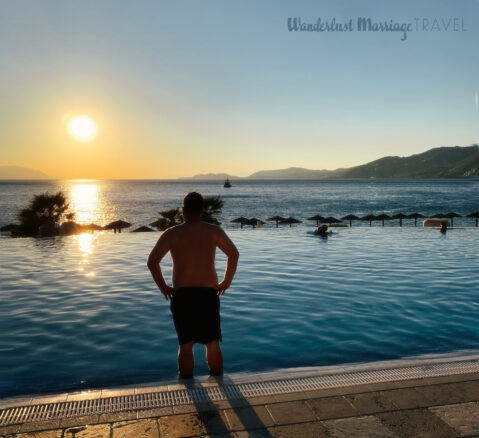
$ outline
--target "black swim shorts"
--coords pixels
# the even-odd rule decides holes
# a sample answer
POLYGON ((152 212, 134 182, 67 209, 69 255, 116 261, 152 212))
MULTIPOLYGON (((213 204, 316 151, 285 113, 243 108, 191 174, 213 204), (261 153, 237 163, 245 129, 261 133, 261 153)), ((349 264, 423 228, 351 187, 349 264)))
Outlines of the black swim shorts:
POLYGON ((220 301, 216 289, 209 287, 181 287, 174 290, 170 306, 173 317, 174 324, 177 332, 179 344, 184 344, 192 341, 204 344, 208 343, 214 340, 222 340, 220 321, 220 301))

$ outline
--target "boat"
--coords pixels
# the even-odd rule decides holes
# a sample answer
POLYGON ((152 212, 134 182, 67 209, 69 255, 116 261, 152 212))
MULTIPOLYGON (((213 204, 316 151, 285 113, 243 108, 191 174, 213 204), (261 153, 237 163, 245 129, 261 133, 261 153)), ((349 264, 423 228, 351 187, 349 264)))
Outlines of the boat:
POLYGON ((232 187, 231 183, 230 182, 228 177, 227 177, 224 183, 224 188, 228 188, 232 187))

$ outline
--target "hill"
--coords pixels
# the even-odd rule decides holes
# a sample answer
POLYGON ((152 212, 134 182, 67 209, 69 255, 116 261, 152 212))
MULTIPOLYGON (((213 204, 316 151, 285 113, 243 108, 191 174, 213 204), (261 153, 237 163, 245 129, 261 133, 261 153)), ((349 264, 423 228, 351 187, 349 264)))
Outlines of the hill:
POLYGON ((52 177, 38 170, 34 169, 17 166, 0 166, 0 179, 51 179, 52 177))
POLYGON ((406 157, 392 156, 386 157, 355 167, 332 170, 316 170, 294 167, 276 170, 264 170, 256 172, 246 178, 251 179, 327 179, 382 178, 455 178, 475 176, 479 176, 479 144, 465 147, 456 146, 452 147, 437 147, 422 153, 406 157))
POLYGON ((335 177, 346 178, 436 178, 459 177, 479 176, 479 145, 475 145, 467 147, 440 147, 431 149, 423 153, 417 154, 407 157, 385 157, 369 163, 340 171, 336 171, 335 177))
POLYGON ((240 179, 240 177, 239 177, 225 173, 209 173, 205 174, 198 174, 191 177, 183 177, 178 179, 185 180, 192 180, 190 179, 199 180, 225 180, 226 178, 233 179, 240 179))

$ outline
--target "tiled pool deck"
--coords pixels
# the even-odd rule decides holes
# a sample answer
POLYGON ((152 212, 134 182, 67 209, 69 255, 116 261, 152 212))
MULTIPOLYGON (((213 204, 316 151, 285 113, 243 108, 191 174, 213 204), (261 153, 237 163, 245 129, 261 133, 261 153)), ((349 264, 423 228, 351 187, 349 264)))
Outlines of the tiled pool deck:
POLYGON ((201 378, 181 383, 90 391, 41 397, 0 399, 0 436, 9 437, 54 438, 120 438, 161 437, 168 438, 191 437, 339 437, 370 438, 379 437, 402 438, 416 437, 427 438, 479 437, 479 371, 470 371, 479 366, 479 358, 468 357, 465 361, 429 360, 416 361, 409 365, 387 362, 357 366, 282 370, 277 372, 226 376, 222 379, 214 378, 201 378), (76 416, 71 411, 63 416, 45 415, 46 420, 15 422, 15 414, 21 419, 21 413, 38 405, 49 405, 49 413, 76 404, 90 407, 90 415, 76 416), (107 413, 96 408, 102 400, 153 400, 153 394, 172 395, 170 406, 163 402, 150 409, 122 407, 107 413), (190 399, 180 398, 186 393, 192 394, 190 399), (447 374, 448 364, 452 364, 451 372, 447 374), (319 389, 303 390, 316 385, 319 389), (22 407, 13 412, 11 407, 22 407), (6 422, 7 413, 12 414, 6 422))

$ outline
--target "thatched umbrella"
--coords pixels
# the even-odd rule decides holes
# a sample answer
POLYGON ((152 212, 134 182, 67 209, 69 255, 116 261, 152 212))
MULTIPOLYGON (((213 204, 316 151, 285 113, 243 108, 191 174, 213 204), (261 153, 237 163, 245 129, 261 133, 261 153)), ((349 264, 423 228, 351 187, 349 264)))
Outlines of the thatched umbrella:
POLYGON ((281 216, 274 216, 272 217, 267 219, 267 221, 274 221, 276 223, 276 227, 278 227, 278 223, 283 220, 285 220, 286 219, 281 216))
POLYGON ((321 221, 321 223, 326 223, 330 224, 335 223, 341 223, 341 220, 338 219, 334 217, 330 216, 329 217, 323 218, 321 221))
POLYGON ((352 227, 352 220, 357 220, 361 219, 359 217, 352 214, 350 214, 341 218, 341 220, 348 220, 350 224, 350 227, 352 227))
POLYGON ((281 224, 289 224, 290 227, 292 227, 292 224, 298 223, 302 223, 303 222, 292 217, 289 217, 285 219, 284 220, 279 222, 281 224))
POLYGON ((118 221, 114 221, 108 224, 104 227, 105 230, 109 230, 113 229, 116 234, 117 231, 121 233, 121 231, 123 228, 127 228, 131 226, 131 224, 125 221, 121 220, 116 220, 118 221))
POLYGON ((247 218, 243 217, 239 217, 237 218, 232 220, 231 223, 240 223, 241 227, 242 230, 244 224, 249 224, 250 220, 247 218))
POLYGON ((320 221, 321 221, 325 218, 323 217, 322 216, 318 214, 318 215, 313 216, 307 219, 308 220, 312 220, 316 221, 316 225, 319 226, 320 221))
POLYGON ((420 218, 425 218, 425 216, 419 213, 416 212, 408 215, 407 214, 407 218, 410 219, 414 219, 414 224, 416 228, 417 226, 417 219, 420 218))
POLYGON ((399 213, 391 217, 391 219, 399 219, 399 226, 402 227, 402 220, 408 218, 407 215, 406 215, 402 213, 399 213))
POLYGON ((443 213, 437 213, 435 214, 429 217, 434 218, 445 218, 445 214, 443 213))
POLYGON ((453 227, 453 221, 454 217, 462 217, 462 216, 454 212, 449 212, 444 215, 444 217, 452 219, 451 220, 451 227, 453 227))
POLYGON ((377 220, 381 220, 382 221, 382 225, 384 228, 384 222, 385 220, 389 220, 392 218, 389 215, 385 214, 381 214, 377 216, 376 217, 377 220))
POLYGON ((140 227, 134 230, 131 231, 133 232, 153 232, 154 230, 146 226, 140 226, 140 227))
POLYGON ((473 212, 467 215, 468 218, 475 218, 475 226, 478 227, 479 215, 479 211, 475 211, 477 212, 473 212))
POLYGON ((369 226, 371 227, 373 219, 374 220, 376 220, 376 216, 372 214, 370 214, 360 218, 360 220, 367 221, 369 221, 369 226))
POLYGON ((258 226, 259 223, 259 225, 263 225, 266 223, 261 220, 257 218, 253 217, 254 218, 249 219, 247 224, 250 225, 254 226, 252 227, 254 228, 258 226))

